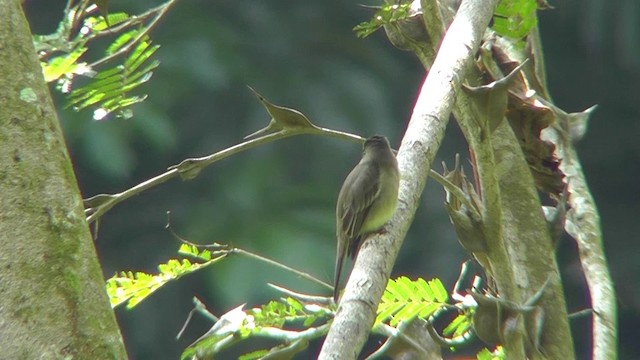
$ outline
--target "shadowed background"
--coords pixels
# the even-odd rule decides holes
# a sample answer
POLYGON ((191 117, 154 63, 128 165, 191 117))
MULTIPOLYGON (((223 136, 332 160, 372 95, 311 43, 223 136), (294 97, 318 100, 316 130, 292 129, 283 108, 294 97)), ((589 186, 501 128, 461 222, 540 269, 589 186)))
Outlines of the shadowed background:
MULTIPOLYGON (((162 45, 156 56, 162 62, 150 82, 138 90, 149 95, 148 101, 134 107, 134 118, 92 121, 90 111, 78 113, 61 109, 65 99, 53 92, 84 197, 121 191, 160 173, 185 158, 207 155, 238 143, 246 135, 266 125, 270 117, 244 85, 251 85, 273 103, 301 110, 317 125, 362 135, 385 134, 397 148, 425 72, 412 54, 392 48, 381 31, 362 41, 350 30, 373 14, 353 1, 258 1, 249 3, 197 1, 180 1, 152 34, 153 43, 162 45)), ((308 272, 330 283, 335 254, 334 203, 344 177, 360 158, 359 146, 331 138, 300 136, 266 145, 215 163, 190 182, 176 180, 142 194, 118 206, 103 217, 96 245, 106 278, 121 270, 156 272, 156 266, 175 256, 178 243, 164 228, 167 211, 171 211, 174 231, 196 243, 222 242, 247 249, 308 272)), ((600 210, 607 253, 620 298, 620 359, 630 359, 639 353, 640 295, 634 274, 640 273, 637 218, 640 210, 640 192, 636 190, 640 159, 639 126, 640 100, 640 3, 630 0, 582 2, 575 0, 553 3, 557 9, 539 13, 549 86, 557 105, 571 113, 598 103, 586 135, 577 146, 588 180, 600 210)), ((281 295, 265 285, 268 281, 293 289, 330 295, 329 291, 277 269, 236 256, 165 287, 130 311, 116 311, 131 359, 176 359, 184 348, 212 325, 196 317, 181 340, 174 339, 192 306, 191 297, 198 296, 217 316, 243 303, 253 306, 281 295)), ((443 189, 429 180, 418 213, 401 250, 393 275, 440 277, 450 289, 466 256, 459 245, 443 209, 443 189)), ((567 237, 558 250, 570 312, 585 308, 589 301, 574 243, 567 237)), ((34 34, 54 32, 64 1, 27 0, 25 6, 34 34)), ((453 121, 433 168, 441 170, 440 161, 452 163, 455 152, 460 152, 467 166, 465 142, 453 121)), ((590 317, 572 321, 578 359, 590 358, 590 317)), ((110 1, 110 11, 141 12, 160 3, 155 1, 110 1)), ((240 354, 254 349, 240 344, 240 354)))

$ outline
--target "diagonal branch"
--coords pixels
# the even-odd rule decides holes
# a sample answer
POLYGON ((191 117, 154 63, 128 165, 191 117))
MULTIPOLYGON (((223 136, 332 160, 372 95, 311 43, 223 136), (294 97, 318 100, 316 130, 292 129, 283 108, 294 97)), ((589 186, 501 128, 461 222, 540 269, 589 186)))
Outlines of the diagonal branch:
POLYGON ((433 158, 442 141, 455 96, 468 69, 498 0, 482 1, 465 0, 462 4, 443 41, 432 68, 423 85, 401 145, 398 158, 401 175, 399 204, 394 216, 386 228, 387 234, 370 236, 362 245, 333 323, 318 359, 355 359, 366 340, 375 318, 375 313, 403 239, 409 228, 419 204, 433 158))
MULTIPOLYGON (((339 131, 315 126, 309 122, 309 126, 301 127, 288 124, 276 126, 277 129, 267 134, 235 145, 210 155, 198 158, 189 158, 176 165, 170 167, 166 172, 138 184, 119 193, 113 194, 100 194, 84 200, 85 214, 89 223, 95 222, 115 205, 156 186, 178 177, 187 180, 193 179, 206 167, 216 162, 233 155, 270 142, 296 135, 307 134, 329 136, 354 141, 363 142, 362 137, 339 131)), ((276 106, 285 116, 294 113, 304 117, 302 113, 295 110, 276 106)), ((259 131, 270 130, 274 123, 278 123, 275 119, 280 119, 277 113, 267 128, 259 131)), ((259 96, 264 105, 265 99, 259 96)), ((270 107, 275 105, 266 102, 270 107)))

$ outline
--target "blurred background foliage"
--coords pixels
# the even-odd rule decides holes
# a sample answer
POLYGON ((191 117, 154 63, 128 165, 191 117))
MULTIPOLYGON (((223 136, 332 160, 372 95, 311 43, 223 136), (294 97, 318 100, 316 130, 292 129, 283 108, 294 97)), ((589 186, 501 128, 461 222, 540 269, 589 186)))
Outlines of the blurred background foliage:
MULTIPOLYGON (((187 157, 204 156, 233 145, 268 122, 269 118, 245 85, 251 85, 273 102, 302 111, 317 125, 364 135, 385 134, 397 147, 425 72, 412 54, 393 49, 381 31, 362 41, 350 30, 373 14, 356 1, 256 1, 252 2, 191 0, 179 2, 150 37, 161 46, 155 57, 162 62, 150 81, 142 87, 149 99, 133 107, 134 118, 93 121, 91 111, 61 110, 65 98, 53 91, 83 196, 120 191, 158 174, 187 157)), ((306 271, 328 281, 332 278, 335 252, 334 205, 341 182, 359 158, 359 146, 333 139, 305 136, 272 143, 214 164, 192 181, 167 183, 114 208, 102 219, 96 244, 106 278, 121 270, 156 272, 155 266, 174 256, 179 244, 165 229, 166 211, 171 211, 174 230, 195 243, 221 242, 248 249, 306 271)), ((599 103, 588 132, 577 148, 601 214, 606 248, 620 298, 620 359, 629 359, 639 354, 640 292, 636 278, 640 271, 638 225, 640 191, 636 190, 640 160, 640 88, 640 3, 634 0, 571 0, 551 3, 557 8, 538 14, 545 52, 549 86, 557 105, 571 113, 599 103)), ((218 316, 243 302, 254 306, 280 295, 265 285, 267 281, 303 291, 330 293, 276 269, 241 258, 232 258, 166 287, 131 311, 121 308, 116 311, 131 359, 177 359, 182 349, 212 325, 197 318, 180 341, 174 340, 197 295, 218 316)), ((458 244, 442 206, 443 191, 430 180, 393 274, 440 279, 450 288, 466 255, 458 244)), ((574 243, 568 238, 559 245, 558 258, 562 268, 570 311, 582 310, 589 302, 574 243)), ((65 1, 27 0, 24 5, 35 35, 54 32, 65 1)), ((451 162, 456 151, 466 156, 465 142, 453 121, 433 168, 440 170, 440 161, 451 162)), ((572 320, 578 359, 590 358, 590 318, 572 320)), ((161 2, 145 0, 131 1, 111 0, 110 11, 141 12, 161 2)))

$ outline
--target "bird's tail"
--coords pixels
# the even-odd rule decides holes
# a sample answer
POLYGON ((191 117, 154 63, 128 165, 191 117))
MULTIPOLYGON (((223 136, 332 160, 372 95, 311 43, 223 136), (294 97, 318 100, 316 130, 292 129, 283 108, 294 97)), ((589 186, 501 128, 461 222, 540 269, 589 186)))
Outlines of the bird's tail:
POLYGON ((340 282, 341 273, 345 258, 345 249, 339 245, 337 251, 335 269, 334 282, 334 286, 333 297, 336 304, 338 303, 339 296, 340 282))

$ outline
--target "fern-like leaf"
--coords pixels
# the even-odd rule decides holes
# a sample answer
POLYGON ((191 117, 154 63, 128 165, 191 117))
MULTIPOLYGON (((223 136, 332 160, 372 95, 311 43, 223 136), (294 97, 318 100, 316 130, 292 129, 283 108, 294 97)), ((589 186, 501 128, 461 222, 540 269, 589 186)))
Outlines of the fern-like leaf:
POLYGON ((460 314, 449 323, 443 330, 443 334, 449 337, 455 338, 460 337, 466 337, 471 330, 472 326, 472 321, 471 312, 466 312, 468 313, 460 314))
POLYGON ((154 275, 141 272, 122 271, 106 281, 106 289, 113 309, 126 301, 128 310, 132 308, 168 282, 201 269, 222 259, 225 256, 219 256, 201 263, 193 263, 187 259, 180 260, 174 259, 169 260, 167 263, 158 265, 159 273, 154 275))
POLYGON ((84 63, 77 63, 78 59, 86 52, 87 48, 83 47, 79 47, 68 54, 52 58, 48 61, 41 64, 44 76, 46 82, 51 82, 57 80, 63 76, 66 75, 78 73, 85 73, 88 66, 84 63))
MULTIPOLYGON (((278 301, 271 301, 257 308, 243 310, 241 306, 223 315, 209 331, 183 352, 180 359, 190 359, 196 354, 201 357, 206 356, 212 357, 218 352, 231 345, 229 339, 233 338, 235 342, 258 336, 269 337, 279 340, 283 343, 271 349, 262 349, 245 354, 239 358, 248 360, 260 358, 273 351, 286 348, 292 344, 302 341, 302 333, 310 330, 286 330, 285 325, 293 323, 311 323, 320 318, 328 318, 328 312, 323 307, 303 304, 294 298, 288 298, 278 301)), ((305 348, 298 349, 294 348, 288 349, 292 354, 305 348)), ((308 336, 317 337, 321 336, 321 331, 308 336)))
POLYGON ((94 17, 87 17, 83 22, 83 29, 82 31, 85 35, 89 33, 89 31, 94 32, 98 32, 103 31, 112 26, 116 25, 125 21, 129 18, 129 14, 122 12, 108 14, 106 20, 104 16, 94 17))
POLYGON ((499 345, 494 352, 490 352, 488 349, 484 348, 476 355, 477 360, 503 360, 506 358, 504 352, 503 348, 499 345))
POLYGON ((384 322, 391 318, 390 325, 394 326, 403 321, 407 321, 416 317, 423 318, 427 318, 431 316, 444 306, 445 306, 448 300, 448 294, 446 290, 439 279, 435 279, 428 282, 422 279, 413 281, 405 277, 401 277, 394 280, 390 280, 380 303, 376 320, 376 325, 384 322))
POLYGON ((178 253, 185 256, 189 256, 203 261, 209 261, 212 257, 212 252, 207 249, 200 250, 197 246, 189 244, 184 243, 179 247, 178 253))
POLYGON ((140 34, 141 30, 135 29, 123 33, 116 38, 108 47, 105 52, 106 55, 112 55, 122 48, 124 46, 133 40, 140 34))
MULTIPOLYGON (((69 95, 67 107, 71 107, 78 111, 97 104, 98 108, 94 112, 94 119, 99 120, 113 113, 121 117, 127 117, 124 109, 145 99, 147 95, 135 96, 128 96, 130 92, 149 80, 154 69, 159 66, 159 60, 149 61, 160 45, 151 45, 151 41, 147 38, 140 41, 123 64, 111 68, 98 73, 92 82, 75 90, 69 95)), ((106 52, 111 52, 123 45, 117 40, 118 45, 110 47, 106 52)), ((128 36, 133 35, 127 32, 128 36)))

